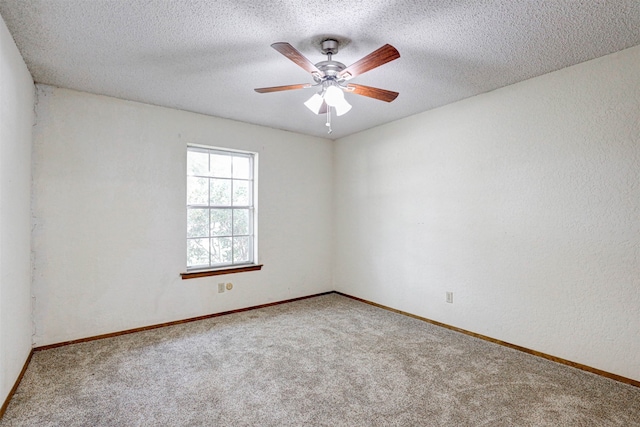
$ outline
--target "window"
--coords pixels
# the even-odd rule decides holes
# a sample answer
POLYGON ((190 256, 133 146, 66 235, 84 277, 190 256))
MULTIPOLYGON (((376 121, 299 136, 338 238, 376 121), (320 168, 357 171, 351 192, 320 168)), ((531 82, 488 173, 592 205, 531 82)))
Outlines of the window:
POLYGON ((255 202, 254 180, 255 154, 249 153, 189 146, 187 152, 187 270, 208 269, 251 264, 255 263, 255 202))

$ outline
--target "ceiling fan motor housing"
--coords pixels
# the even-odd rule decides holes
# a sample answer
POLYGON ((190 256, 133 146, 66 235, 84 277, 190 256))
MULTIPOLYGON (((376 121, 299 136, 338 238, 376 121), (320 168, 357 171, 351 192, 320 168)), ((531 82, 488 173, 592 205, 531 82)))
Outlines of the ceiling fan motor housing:
POLYGON ((338 73, 346 68, 346 66, 339 62, 330 60, 328 61, 323 61, 315 64, 318 69, 323 72, 325 76, 335 77, 338 73))

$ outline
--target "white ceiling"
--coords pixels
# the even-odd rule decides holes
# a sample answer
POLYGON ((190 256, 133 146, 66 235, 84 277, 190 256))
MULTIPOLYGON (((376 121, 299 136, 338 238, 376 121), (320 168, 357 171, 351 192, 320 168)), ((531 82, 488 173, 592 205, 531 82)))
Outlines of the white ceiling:
POLYGON ((36 82, 248 122, 315 136, 337 138, 584 61, 640 44, 640 0, 386 0, 316 1, 284 0, 271 2, 255 0, 0 0, 0 12, 13 36, 36 82), (264 94, 255 93, 252 88, 312 82, 310 75, 270 47, 273 42, 289 42, 315 63, 326 59, 319 51, 319 42, 329 34, 347 42, 333 59, 349 65, 388 42, 399 50, 401 58, 353 79, 352 82, 400 92, 395 102, 388 103, 352 94, 346 94, 354 109, 333 121, 334 134, 327 136, 323 116, 316 116, 302 105, 314 92, 310 89, 264 94))

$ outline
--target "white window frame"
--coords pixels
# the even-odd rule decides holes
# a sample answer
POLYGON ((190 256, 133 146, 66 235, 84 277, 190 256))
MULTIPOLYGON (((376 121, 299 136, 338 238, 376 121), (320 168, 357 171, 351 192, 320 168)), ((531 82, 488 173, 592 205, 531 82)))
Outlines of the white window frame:
POLYGON ((187 199, 188 197, 188 184, 189 178, 208 179, 209 199, 208 204, 191 204, 186 200, 186 239, 187 247, 186 256, 187 272, 204 271, 256 265, 258 260, 257 229, 257 163, 258 153, 219 147, 187 144, 187 158, 190 151, 212 154, 218 154, 235 157, 249 158, 250 168, 250 178, 234 178, 233 173, 233 162, 231 162, 231 177, 216 176, 209 163, 209 173, 205 175, 192 174, 188 167, 186 172, 187 188, 187 199), (232 231, 230 235, 212 235, 210 222, 208 236, 189 236, 189 211, 194 209, 205 209, 209 211, 208 217, 211 222, 211 209, 230 209, 231 215, 232 231), (211 183, 212 179, 230 180, 231 190, 231 199, 228 205, 212 205, 210 199, 211 183), (189 265, 189 241, 197 239, 209 239, 209 260, 208 264, 189 265), (211 239, 223 237, 231 238, 231 262, 217 263, 212 262, 211 256, 211 239), (234 209, 247 209, 249 214, 248 234, 234 234, 233 225, 234 209), (249 183, 249 201, 247 205, 233 205, 233 184, 237 181, 244 181, 249 183), (249 259, 236 262, 234 258, 234 247, 233 240, 238 237, 249 237, 249 259))

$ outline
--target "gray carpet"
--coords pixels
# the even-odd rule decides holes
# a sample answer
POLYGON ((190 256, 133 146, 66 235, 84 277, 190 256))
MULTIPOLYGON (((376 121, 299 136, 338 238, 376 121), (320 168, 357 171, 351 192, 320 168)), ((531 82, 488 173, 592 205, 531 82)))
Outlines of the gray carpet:
POLYGON ((640 426, 640 389, 438 327, 343 297, 332 294, 286 304, 133 334, 36 352, 21 384, 9 406, 0 426, 640 426))

